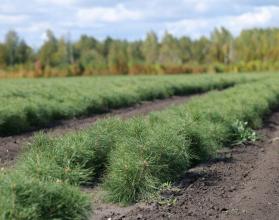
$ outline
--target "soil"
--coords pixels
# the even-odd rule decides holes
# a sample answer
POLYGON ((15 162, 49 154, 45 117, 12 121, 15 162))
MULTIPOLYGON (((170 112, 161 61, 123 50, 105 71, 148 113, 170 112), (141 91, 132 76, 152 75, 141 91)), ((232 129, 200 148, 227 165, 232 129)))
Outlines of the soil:
POLYGON ((189 170, 181 181, 174 187, 162 193, 162 197, 160 201, 148 203, 140 203, 129 207, 123 208, 114 205, 94 204, 95 213, 92 219, 96 220, 100 219, 113 220, 135 219, 142 220, 152 219, 156 220, 165 219, 179 219, 200 220, 215 219, 238 220, 274 220, 279 219, 279 111, 276 111, 266 122, 264 128, 258 131, 262 138, 257 142, 225 149, 220 152, 217 158, 206 163, 197 166, 189 170))
POLYGON ((18 135, 16 135, 5 137, 0 137, 0 166, 9 166, 13 165, 16 158, 19 153, 23 150, 27 143, 31 141, 34 134, 39 131, 43 131, 51 135, 62 135, 74 131, 79 131, 83 129, 87 128, 92 125, 98 120, 114 116, 117 116, 123 118, 129 118, 135 116, 141 115, 145 115, 152 111, 156 111, 164 109, 172 105, 178 105, 184 103, 188 101, 192 98, 200 95, 192 95, 190 96, 175 96, 165 99, 160 99, 152 101, 144 101, 134 106, 109 111, 111 112, 80 118, 76 118, 68 120, 64 120, 58 121, 49 125, 48 128, 40 129, 35 130, 18 135))

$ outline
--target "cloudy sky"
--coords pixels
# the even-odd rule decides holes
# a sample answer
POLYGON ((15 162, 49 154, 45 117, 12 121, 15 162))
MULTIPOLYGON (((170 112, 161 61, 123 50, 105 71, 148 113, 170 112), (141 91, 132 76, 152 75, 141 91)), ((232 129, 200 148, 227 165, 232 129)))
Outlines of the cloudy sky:
POLYGON ((153 30, 157 32, 160 37, 166 30, 177 36, 186 35, 196 38, 202 35, 208 35, 214 27, 224 26, 228 28, 236 35, 244 28, 259 27, 275 27, 279 25, 279 0, 121 0, 31 0, 27 1, 21 0, 0 0, 0 40, 4 39, 5 33, 9 30, 16 30, 30 44, 35 47, 40 45, 43 41, 45 37, 45 29, 51 29, 59 36, 69 33, 73 40, 77 39, 81 34, 87 34, 102 39, 109 35, 116 38, 126 39, 130 40, 143 38, 148 31, 153 30))

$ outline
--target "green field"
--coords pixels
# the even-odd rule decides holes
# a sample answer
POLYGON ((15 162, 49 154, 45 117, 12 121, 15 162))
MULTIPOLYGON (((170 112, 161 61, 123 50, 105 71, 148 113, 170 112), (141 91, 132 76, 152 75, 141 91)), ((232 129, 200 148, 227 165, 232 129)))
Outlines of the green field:
MULTIPOLYGON (((145 77, 133 78, 114 78, 112 83, 109 78, 101 78, 97 80, 107 80, 114 89, 107 91, 119 91, 119 104, 114 107, 132 104, 124 101, 127 94, 120 89, 116 82, 127 85, 133 81, 136 86, 126 90, 135 95, 140 87, 145 96, 138 96, 138 100, 158 98, 166 97, 173 94, 184 94, 205 91, 215 88, 222 88, 237 84, 221 92, 213 91, 201 97, 194 98, 185 105, 173 107, 163 111, 150 113, 147 117, 138 117, 126 120, 116 118, 104 119, 85 131, 68 134, 62 137, 51 138, 43 134, 39 134, 35 137, 33 142, 19 159, 14 168, 1 170, 0 179, 0 218, 5 219, 87 219, 91 211, 91 198, 80 190, 80 186, 85 186, 94 182, 99 182, 106 193, 106 200, 118 203, 129 204, 147 198, 161 187, 164 183, 177 181, 185 171, 195 164, 215 156, 219 149, 256 138, 252 130, 260 127, 265 116, 272 112, 274 108, 279 106, 279 75, 273 75, 223 75, 205 76, 176 76, 150 79, 145 77)), ((66 91, 77 91, 78 85, 86 82, 89 90, 89 78, 82 78, 78 80, 69 79, 68 83, 72 82, 76 89, 71 88, 66 91)), ((10 81, 10 86, 14 86, 20 81, 10 81)), ((78 98, 69 105, 64 105, 65 109, 77 102, 78 98)), ((111 93, 107 92, 110 96, 117 97, 115 92, 111 93)), ((64 96, 64 100, 69 100, 70 96, 64 96)), ((29 97, 36 96, 31 91, 29 97)), ((53 83, 62 83, 59 79, 53 83)), ((82 109, 79 114, 85 113, 82 109)))
POLYGON ((17 133, 38 127, 43 127, 56 120, 97 113, 105 112, 111 109, 129 106, 144 100, 149 100, 168 97, 174 95, 184 95, 207 91, 213 89, 221 89, 236 84, 265 77, 268 75, 252 74, 229 74, 225 75, 200 75, 196 76, 192 75, 163 76, 159 77, 153 76, 125 77, 93 77, 71 78, 41 79, 0 80, 0 136, 17 133))

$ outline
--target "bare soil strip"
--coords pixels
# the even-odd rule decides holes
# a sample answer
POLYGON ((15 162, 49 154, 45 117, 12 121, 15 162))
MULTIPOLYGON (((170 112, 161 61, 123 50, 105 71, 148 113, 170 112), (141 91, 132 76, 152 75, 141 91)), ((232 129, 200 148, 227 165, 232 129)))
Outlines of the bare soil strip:
POLYGON ((118 219, 124 220, 125 219, 188 219, 192 220, 211 219, 242 220, 275 220, 279 218, 279 114, 278 110, 268 119, 263 129, 259 131, 262 137, 261 141, 243 146, 238 146, 231 149, 224 149, 217 158, 207 163, 198 165, 187 172, 182 180, 178 183, 176 187, 167 191, 162 194, 163 201, 159 202, 153 202, 148 204, 144 203, 137 204, 131 207, 123 208, 113 205, 109 205, 95 204, 95 213, 92 219, 109 219, 113 220, 118 219))
POLYGON ((145 101, 141 103, 131 107, 112 110, 110 112, 103 114, 93 115, 88 117, 69 119, 71 120, 62 120, 50 125, 49 128, 35 130, 35 131, 23 133, 23 134, 6 137, 0 137, 0 166, 5 166, 13 164, 13 162, 18 154, 22 149, 24 145, 30 141, 35 133, 39 131, 44 131, 51 135, 62 135, 69 132, 81 130, 87 128, 93 124, 98 120, 114 116, 118 116, 122 118, 129 118, 135 116, 141 115, 145 115, 152 111, 156 111, 164 109, 173 105, 178 105, 186 102, 190 100, 190 99, 200 95, 193 95, 189 96, 174 96, 163 100, 145 101))

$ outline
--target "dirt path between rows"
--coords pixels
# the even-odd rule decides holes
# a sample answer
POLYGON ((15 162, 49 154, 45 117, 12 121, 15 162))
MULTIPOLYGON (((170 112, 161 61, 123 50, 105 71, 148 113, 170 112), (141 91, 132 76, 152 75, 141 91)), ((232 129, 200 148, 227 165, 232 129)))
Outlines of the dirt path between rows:
POLYGON ((160 202, 145 203, 137 204, 131 207, 123 208, 111 205, 102 205, 95 207, 95 211, 94 220, 103 219, 119 220, 130 219, 152 219, 156 220, 165 219, 175 219, 204 220, 213 219, 236 220, 274 220, 279 219, 279 111, 273 114, 266 122, 264 128, 259 131, 262 137, 261 141, 243 146, 238 146, 232 149, 226 149, 222 150, 217 158, 207 163, 199 165, 188 171, 182 181, 178 183, 176 187, 163 193, 163 200, 160 202))
POLYGON ((0 137, 0 166, 8 166, 13 164, 16 157, 26 143, 30 142, 34 134, 39 131, 44 131, 51 135, 62 135, 74 131, 78 131, 87 128, 93 124, 98 120, 114 116, 118 116, 122 118, 129 118, 135 116, 141 115, 145 115, 152 111, 156 111, 164 109, 172 105, 178 105, 186 102, 190 100, 190 99, 200 95, 193 95, 189 96, 174 96, 166 99, 150 101, 144 101, 134 106, 113 110, 107 113, 89 116, 89 117, 80 118, 76 118, 68 120, 63 120, 54 123, 48 128, 35 130, 35 131, 23 133, 23 134, 6 137, 0 137))

